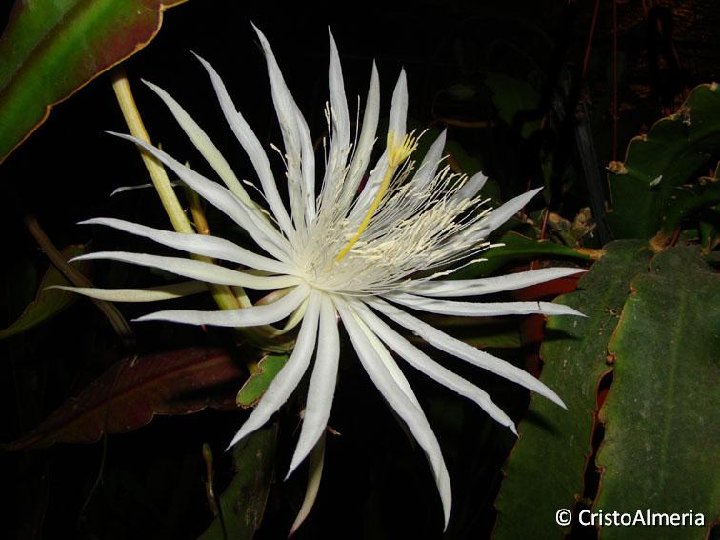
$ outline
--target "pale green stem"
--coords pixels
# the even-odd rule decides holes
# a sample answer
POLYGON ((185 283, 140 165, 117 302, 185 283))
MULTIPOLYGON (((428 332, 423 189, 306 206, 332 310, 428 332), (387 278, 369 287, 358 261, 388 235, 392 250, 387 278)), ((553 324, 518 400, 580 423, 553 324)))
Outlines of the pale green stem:
MULTIPOLYGON (((195 227, 191 223, 183 209, 172 187, 166 171, 160 162, 148 153, 140 151, 144 163, 174 229, 179 232, 191 234, 209 234, 209 226, 197 194, 190 190, 189 204, 195 227)), ((133 97, 129 82, 125 73, 120 67, 113 72, 112 83, 116 97, 132 135, 150 144, 151 141, 133 97)), ((238 309, 253 306, 243 288, 207 284, 216 303, 222 309, 238 309)), ((276 343, 271 343, 271 339, 282 332, 270 326, 244 329, 242 331, 254 345, 267 350, 286 351, 292 346, 292 338, 283 337, 276 343)), ((192 254, 194 259, 212 263, 212 258, 192 254)))
MULTIPOLYGON (((168 176, 164 168, 156 158, 144 151, 140 150, 141 156, 150 176, 152 182, 170 219, 173 228, 178 232, 189 233, 193 232, 191 225, 172 187, 168 176)), ((112 84, 115 95, 131 134, 135 137, 144 141, 150 143, 150 137, 145 127, 134 99, 125 71, 121 68, 117 68, 113 71, 112 84)))
MULTIPOLYGON (((140 150, 141 156, 150 176, 152 182, 170 219, 173 228, 178 232, 194 234, 194 230, 177 197, 172 187, 168 176, 163 166, 152 155, 140 150)), ((135 137, 149 143, 151 142, 132 94, 129 81, 123 69, 117 68, 113 71, 112 82, 113 89, 131 134, 135 137)), ((237 309, 242 307, 228 286, 216 285, 209 285, 210 290, 217 305, 222 309, 237 309)), ((193 258, 207 262, 212 262, 211 258, 193 255, 193 258)))

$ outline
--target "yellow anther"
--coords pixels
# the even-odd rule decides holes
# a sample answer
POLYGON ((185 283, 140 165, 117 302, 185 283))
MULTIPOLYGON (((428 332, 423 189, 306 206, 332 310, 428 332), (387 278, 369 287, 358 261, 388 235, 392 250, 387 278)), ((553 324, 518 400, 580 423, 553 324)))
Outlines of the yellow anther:
POLYGON ((347 244, 338 254, 335 258, 335 262, 341 261, 352 248, 369 225, 371 219, 381 202, 397 169, 410 155, 417 147, 417 139, 411 134, 406 134, 403 138, 401 145, 395 145, 395 132, 389 131, 387 138, 387 144, 388 166, 380 186, 358 229, 347 244))
POLYGON ((387 138, 388 160, 390 167, 397 167, 404 162, 417 147, 417 140, 412 133, 405 135, 400 145, 394 145, 395 133, 390 131, 387 138))

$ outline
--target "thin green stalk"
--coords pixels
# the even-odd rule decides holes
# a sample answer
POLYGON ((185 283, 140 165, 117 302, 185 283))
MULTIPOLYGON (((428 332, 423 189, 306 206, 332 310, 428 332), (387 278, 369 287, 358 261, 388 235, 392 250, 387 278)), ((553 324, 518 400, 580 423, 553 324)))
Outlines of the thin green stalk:
MULTIPOLYGON (((166 171, 160 162, 148 153, 141 150, 141 156, 156 190, 175 230, 186 234, 209 234, 209 227, 201 204, 197 194, 189 190, 189 207, 195 226, 190 222, 173 189, 166 171)), ((112 84, 116 97, 132 135, 146 142, 152 143, 134 99, 126 73, 120 68, 115 68, 112 78, 112 84)), ((252 344, 263 349, 279 351, 286 351, 292 347, 292 338, 281 336, 279 331, 271 326, 241 329, 240 330, 252 344)), ((252 302, 241 287, 207 284, 219 309, 238 309, 252 306, 252 302)), ((212 258, 192 254, 194 259, 212 263, 212 258)))
MULTIPOLYGON (((195 232, 172 187, 167 173, 162 165, 152 156, 141 150, 141 156, 150 176, 152 182, 170 219, 173 228, 178 232, 191 234, 195 232)), ((132 135, 146 142, 151 142, 134 99, 126 73, 122 68, 114 68, 112 79, 112 86, 126 122, 132 135)), ((222 309, 239 309, 241 306, 229 286, 208 284, 209 288, 216 303, 222 309)), ((212 263, 212 259, 201 256, 193 255, 194 259, 212 263)))

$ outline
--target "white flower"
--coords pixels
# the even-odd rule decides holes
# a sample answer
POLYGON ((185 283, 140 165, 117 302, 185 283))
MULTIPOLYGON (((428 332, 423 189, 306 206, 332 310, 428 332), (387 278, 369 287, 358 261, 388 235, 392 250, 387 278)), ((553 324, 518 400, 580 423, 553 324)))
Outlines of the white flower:
MULTIPOLYGON (((129 139, 170 168, 184 182, 253 237, 254 249, 243 248, 219 237, 158 230, 117 219, 99 218, 86 221, 145 237, 165 246, 250 267, 247 271, 233 270, 197 260, 118 251, 92 253, 76 259, 109 259, 166 270, 201 282, 280 292, 277 301, 244 309, 209 311, 176 310, 153 312, 137 319, 230 327, 250 327, 292 320, 301 322, 296 344, 286 364, 233 439, 231 445, 262 426, 283 405, 313 363, 303 424, 290 467, 290 473, 305 459, 327 427, 335 386, 339 355, 339 320, 343 325, 369 377, 427 454, 443 505, 446 526, 451 506, 450 482, 439 444, 415 395, 391 353, 448 388, 474 401, 496 421, 516 432, 512 420, 494 404, 488 394, 446 368, 411 343, 403 334, 415 333, 433 347, 520 384, 564 406, 555 393, 525 371, 454 338, 417 318, 411 310, 465 316, 541 313, 548 314, 580 314, 564 306, 540 302, 485 303, 455 299, 521 288, 578 272, 565 268, 530 271, 483 279, 443 280, 451 270, 475 260, 478 253, 489 247, 486 236, 527 204, 536 191, 521 195, 492 211, 478 209, 483 202, 478 194, 486 179, 480 172, 469 179, 452 173, 441 163, 446 134, 440 134, 417 169, 408 159, 415 147, 415 138, 405 130, 408 99, 406 76, 402 71, 392 94, 388 134, 380 134, 386 150, 370 170, 366 185, 362 185, 376 138, 380 102, 378 76, 374 64, 360 132, 351 141, 351 124, 337 48, 330 36, 329 102, 327 117, 331 129, 321 190, 317 195, 315 157, 307 123, 290 94, 265 36, 256 29, 266 56, 274 105, 282 132, 289 210, 283 201, 264 148, 233 103, 220 77, 205 60, 198 58, 208 72, 226 120, 253 165, 268 209, 263 209, 252 200, 207 135, 166 92, 150 84, 227 188, 206 178, 160 150, 128 135, 117 135, 129 139)), ((111 300, 141 301, 171 299, 183 293, 169 288, 146 291, 111 291, 79 289, 83 294, 111 300)))

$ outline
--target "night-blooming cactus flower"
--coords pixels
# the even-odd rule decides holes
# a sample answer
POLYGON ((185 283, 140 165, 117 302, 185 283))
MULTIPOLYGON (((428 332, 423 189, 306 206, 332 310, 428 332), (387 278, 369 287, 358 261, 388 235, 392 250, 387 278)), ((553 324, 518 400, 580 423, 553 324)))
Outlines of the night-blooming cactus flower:
MULTIPOLYGON (((488 247, 487 236, 527 204, 537 191, 522 194, 494 210, 484 209, 479 191, 487 178, 479 173, 470 178, 452 173, 442 162, 445 133, 435 139, 419 167, 409 159, 415 147, 415 137, 406 131, 408 99, 406 76, 402 71, 393 91, 387 133, 377 133, 380 104, 378 75, 374 65, 360 130, 353 136, 338 51, 330 36, 329 101, 327 115, 330 131, 320 192, 316 192, 316 161, 308 125, 289 92, 266 37, 257 31, 267 61, 272 97, 282 133, 286 174, 280 183, 275 180, 266 151, 232 101, 219 75, 204 59, 199 59, 208 73, 225 118, 253 166, 264 200, 262 206, 251 198, 207 135, 166 92, 150 84, 225 186, 199 174, 161 150, 132 137, 120 134, 157 158, 191 188, 248 233, 255 245, 243 248, 220 237, 159 230, 117 219, 99 218, 86 221, 144 237, 171 248, 240 265, 248 270, 231 269, 199 260, 120 251, 96 252, 77 259, 109 259, 164 270, 205 283, 235 286, 261 291, 274 291, 274 302, 230 311, 167 310, 150 313, 137 320, 229 327, 252 327, 292 320, 300 325, 292 354, 230 444, 260 428, 288 399, 309 368, 311 373, 302 427, 290 466, 290 474, 308 455, 327 427, 335 387, 340 349, 340 323, 344 327, 360 361, 372 381, 427 454, 443 506, 446 526, 451 508, 450 481, 440 446, 416 397, 394 357, 398 357, 446 387, 474 401, 495 420, 515 432, 513 422, 484 391, 441 365, 408 340, 408 334, 417 334, 431 346, 519 384, 563 406, 559 397, 529 373, 448 335, 415 316, 417 311, 456 316, 490 316, 531 313, 580 315, 568 307, 541 302, 479 302, 477 296, 522 288, 572 274, 579 270, 563 268, 529 271, 482 279, 445 279, 453 270, 475 260, 488 247), (371 151, 377 139, 384 148, 382 155, 371 165, 371 151), (277 184, 287 188, 287 206, 277 184)), ((90 296, 112 300, 147 301, 177 297, 181 292, 124 290, 118 291, 74 289, 90 296)))

